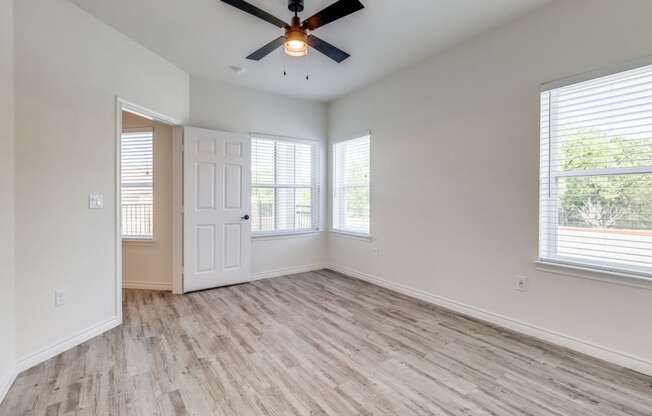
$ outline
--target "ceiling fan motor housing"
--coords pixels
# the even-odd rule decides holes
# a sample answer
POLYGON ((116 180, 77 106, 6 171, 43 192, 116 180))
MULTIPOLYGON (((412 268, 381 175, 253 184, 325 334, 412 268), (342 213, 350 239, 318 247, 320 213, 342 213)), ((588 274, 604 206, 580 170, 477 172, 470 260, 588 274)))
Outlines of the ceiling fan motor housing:
POLYGON ((299 13, 303 11, 304 9, 304 0, 288 0, 288 8, 291 12, 295 13, 299 13))
POLYGON ((305 30, 299 26, 293 26, 286 28, 285 36, 287 41, 291 41, 296 40, 304 42, 307 42, 307 34, 305 30))

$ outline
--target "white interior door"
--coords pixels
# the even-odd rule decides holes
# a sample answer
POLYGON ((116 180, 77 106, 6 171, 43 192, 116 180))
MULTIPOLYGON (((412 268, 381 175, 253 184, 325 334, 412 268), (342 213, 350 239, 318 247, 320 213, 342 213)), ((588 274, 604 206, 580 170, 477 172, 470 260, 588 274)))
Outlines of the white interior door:
POLYGON ((186 127, 184 133, 184 292, 199 290, 249 281, 251 274, 250 270, 251 232, 249 217, 251 200, 250 193, 250 138, 246 135, 186 127))

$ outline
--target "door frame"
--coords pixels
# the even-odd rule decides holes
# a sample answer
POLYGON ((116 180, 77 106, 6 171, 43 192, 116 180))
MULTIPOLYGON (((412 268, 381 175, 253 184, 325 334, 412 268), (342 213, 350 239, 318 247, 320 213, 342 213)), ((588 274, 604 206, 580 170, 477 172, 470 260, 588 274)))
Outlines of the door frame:
MULTIPOLYGON (((115 295, 114 304, 116 317, 122 323, 122 283, 123 279, 122 266, 121 205, 121 151, 122 117, 123 111, 133 113, 142 117, 169 125, 174 128, 184 125, 181 121, 116 96, 115 153, 115 261, 115 295)), ((181 190, 175 187, 180 179, 182 173, 174 162, 181 156, 177 154, 180 148, 177 142, 177 135, 173 133, 173 236, 173 293, 181 293, 176 291, 178 280, 183 279, 174 265, 181 263, 181 236, 174 224, 177 216, 180 211, 176 206, 182 202, 179 197, 181 190)))
POLYGON ((172 209, 173 213, 172 226, 173 245, 172 250, 173 255, 172 264, 172 290, 173 294, 184 294, 183 279, 183 224, 184 220, 183 205, 183 191, 184 187, 183 164, 183 151, 184 145, 183 126, 179 124, 173 127, 173 140, 172 159, 173 179, 172 193, 173 205, 172 209))

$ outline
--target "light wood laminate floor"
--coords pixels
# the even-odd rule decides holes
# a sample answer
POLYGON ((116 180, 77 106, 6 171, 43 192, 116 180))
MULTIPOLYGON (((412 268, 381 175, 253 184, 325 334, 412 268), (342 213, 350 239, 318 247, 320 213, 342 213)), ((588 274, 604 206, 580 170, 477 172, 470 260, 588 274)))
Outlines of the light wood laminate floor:
POLYGON ((0 415, 319 415, 501 415, 529 415, 652 416, 652 378, 489 325, 329 271, 319 271, 179 296, 161 292, 126 290, 124 297, 124 324, 21 374, 0 407, 0 415))

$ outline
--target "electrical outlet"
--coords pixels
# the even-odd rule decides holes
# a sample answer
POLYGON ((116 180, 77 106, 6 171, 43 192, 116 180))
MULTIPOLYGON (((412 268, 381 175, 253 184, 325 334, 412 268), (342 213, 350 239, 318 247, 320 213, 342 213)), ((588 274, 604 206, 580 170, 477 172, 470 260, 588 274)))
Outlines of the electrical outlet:
POLYGON ((65 294, 63 291, 59 290, 58 290, 56 291, 55 292, 55 297, 54 301, 55 307, 60 307, 64 305, 65 301, 65 294))
POLYGON ((527 278, 522 276, 517 276, 516 279, 516 290, 523 292, 524 292, 528 291, 529 287, 529 283, 527 278))
POLYGON ((377 247, 373 247, 375 248, 372 248, 372 254, 375 256, 379 256, 379 249, 377 247))

